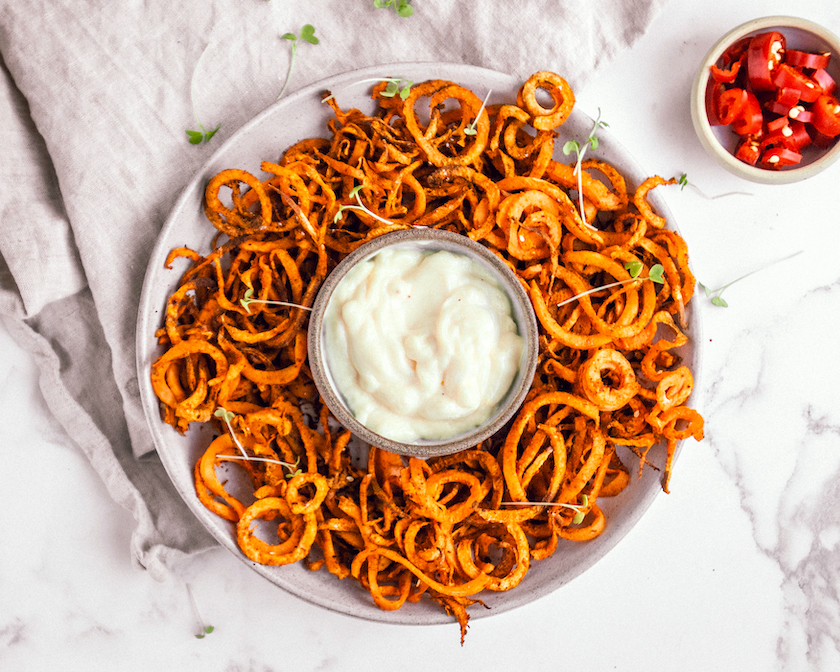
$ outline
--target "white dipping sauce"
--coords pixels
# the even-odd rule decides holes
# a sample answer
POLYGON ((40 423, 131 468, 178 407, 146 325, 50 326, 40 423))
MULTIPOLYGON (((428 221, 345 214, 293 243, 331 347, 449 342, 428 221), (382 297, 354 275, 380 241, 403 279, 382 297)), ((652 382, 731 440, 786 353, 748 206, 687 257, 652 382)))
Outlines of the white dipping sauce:
POLYGON ((441 250, 430 251, 417 247, 385 248, 352 268, 336 286, 325 311, 323 327, 329 371, 340 395, 357 420, 375 433, 395 441, 443 440, 474 428, 488 419, 510 388, 520 366, 524 343, 513 318, 510 298, 486 268, 468 256, 441 250))

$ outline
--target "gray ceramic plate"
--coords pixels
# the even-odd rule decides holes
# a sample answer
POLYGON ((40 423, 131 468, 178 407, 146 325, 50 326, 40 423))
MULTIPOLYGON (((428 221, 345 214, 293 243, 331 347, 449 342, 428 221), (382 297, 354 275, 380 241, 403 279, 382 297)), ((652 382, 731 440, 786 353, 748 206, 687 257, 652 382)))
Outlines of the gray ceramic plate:
MULTIPOLYGON (((163 228, 152 254, 140 302, 137 327, 137 362, 143 405, 157 451, 172 481, 189 508, 219 543, 271 582, 305 600, 351 616, 390 623, 413 625, 453 622, 451 618, 428 599, 393 612, 384 612, 374 605, 368 594, 352 580, 339 581, 326 571, 311 572, 300 565, 270 567, 253 564, 237 549, 233 525, 209 512, 196 498, 191 469, 212 438, 210 427, 193 426, 184 437, 162 422, 149 377, 150 366, 159 354, 154 334, 162 322, 166 301, 185 268, 179 265, 168 271, 163 263, 171 248, 187 244, 201 253, 208 253, 214 230, 204 217, 201 205, 205 183, 218 171, 236 167, 259 175, 261 160, 276 161, 285 148, 302 139, 325 135, 330 110, 320 102, 320 93, 327 88, 337 94, 342 108, 373 109, 366 86, 351 86, 362 79, 377 77, 400 77, 417 82, 432 79, 449 79, 472 89, 481 98, 491 89, 490 103, 514 100, 521 82, 509 75, 476 67, 453 64, 405 63, 353 71, 316 83, 288 96, 260 114, 226 141, 182 193, 163 228)), ((522 584, 510 591, 480 595, 490 609, 478 608, 470 613, 476 619, 510 610, 551 593, 594 565, 631 530, 661 490, 660 473, 647 468, 619 497, 599 500, 609 523, 604 533, 588 543, 562 542, 550 559, 533 563, 522 584)), ((597 155, 622 171, 631 189, 648 176, 606 130, 601 130, 597 155)), ((594 120, 576 109, 560 130, 557 148, 570 139, 584 140, 589 135, 594 120)), ((691 345, 681 354, 695 374, 695 390, 701 389, 698 375, 700 334, 696 313, 689 308, 691 345)), ((655 189, 649 202, 672 222, 670 212, 655 189)), ((621 457, 634 475, 639 461, 623 450, 621 457)), ((648 454, 654 464, 664 464, 664 448, 648 454)), ((558 160, 568 159, 558 150, 558 160)))

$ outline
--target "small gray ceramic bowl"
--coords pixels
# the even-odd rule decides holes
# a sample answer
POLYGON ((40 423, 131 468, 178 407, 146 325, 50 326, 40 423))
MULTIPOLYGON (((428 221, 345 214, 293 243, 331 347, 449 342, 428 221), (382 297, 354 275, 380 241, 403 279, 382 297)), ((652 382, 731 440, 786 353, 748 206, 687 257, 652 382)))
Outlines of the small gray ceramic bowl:
POLYGON ((462 235, 442 230, 417 228, 398 231, 381 236, 360 247, 340 262, 326 280, 317 297, 310 315, 308 347, 309 363, 314 381, 324 401, 338 421, 364 442, 398 454, 426 458, 449 454, 472 447, 500 430, 520 408, 532 383, 538 356, 538 333, 536 319, 530 300, 519 279, 497 256, 483 246, 462 235), (466 255, 482 264, 494 276, 510 298, 513 318, 525 343, 518 372, 508 392, 487 421, 470 431, 442 440, 422 440, 415 443, 403 443, 376 434, 359 422, 352 414, 332 380, 324 344, 324 314, 336 286, 356 264, 389 246, 410 247, 421 247, 430 251, 444 250, 457 254, 466 255))
POLYGON ((804 148, 802 163, 780 169, 767 169, 747 164, 734 156, 738 140, 737 135, 727 127, 710 125, 706 109, 706 92, 710 77, 710 67, 718 61, 728 47, 745 37, 771 31, 778 31, 785 36, 788 48, 811 52, 828 52, 833 54, 827 71, 840 84, 840 39, 824 27, 805 19, 786 16, 770 16, 749 21, 733 29, 715 43, 701 63, 694 81, 691 94, 691 116, 695 130, 701 143, 710 155, 727 170, 740 177, 757 183, 774 184, 785 184, 800 181, 820 173, 840 158, 840 141, 827 149, 819 150, 813 147, 804 148))

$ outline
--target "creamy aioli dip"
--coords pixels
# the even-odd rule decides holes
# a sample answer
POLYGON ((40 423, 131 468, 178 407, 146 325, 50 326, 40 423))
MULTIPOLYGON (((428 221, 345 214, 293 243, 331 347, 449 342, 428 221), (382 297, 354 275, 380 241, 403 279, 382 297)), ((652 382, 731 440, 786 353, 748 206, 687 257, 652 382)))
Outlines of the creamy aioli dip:
POLYGON ((356 419, 375 433, 395 441, 442 440, 473 429, 488 419, 510 388, 520 366, 524 343, 512 315, 511 301, 489 270, 468 256, 443 250, 430 251, 419 247, 388 247, 355 265, 336 286, 325 311, 323 329, 328 368, 337 389, 356 419))

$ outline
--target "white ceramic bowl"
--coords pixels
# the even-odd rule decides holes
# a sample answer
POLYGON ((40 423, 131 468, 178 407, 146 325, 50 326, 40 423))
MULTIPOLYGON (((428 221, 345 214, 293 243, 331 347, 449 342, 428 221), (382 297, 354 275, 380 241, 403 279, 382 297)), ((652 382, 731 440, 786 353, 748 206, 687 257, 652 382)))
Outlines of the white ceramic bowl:
POLYGON ((517 277, 495 254, 466 236, 444 230, 418 228, 398 231, 381 236, 360 247, 349 255, 331 272, 320 290, 310 315, 308 344, 309 364, 315 383, 325 402, 338 421, 365 442, 399 454, 427 458, 454 453, 472 447, 500 430, 518 410, 529 390, 535 373, 539 349, 536 318, 529 298, 517 277), (524 346, 517 374, 506 395, 486 421, 472 430, 441 440, 421 440, 411 443, 396 441, 377 434, 358 421, 346 404, 330 373, 328 353, 325 346, 324 314, 336 287, 353 267, 388 247, 422 247, 429 251, 445 250, 457 254, 465 255, 478 262, 494 277, 510 299, 512 316, 524 341, 524 346))
POLYGON ((814 176, 827 168, 840 158, 840 142, 835 143, 831 148, 820 150, 812 146, 804 149, 802 163, 780 169, 767 169, 750 165, 736 158, 734 154, 739 137, 727 127, 710 125, 706 110, 706 92, 710 77, 710 67, 718 61, 727 48, 742 38, 763 32, 778 31, 785 36, 788 48, 811 52, 829 52, 833 55, 827 71, 840 84, 840 39, 824 27, 805 19, 786 16, 770 16, 749 21, 728 32, 715 43, 701 63, 694 81, 691 93, 691 116, 695 130, 702 145, 717 162, 730 172, 744 179, 764 184, 783 184, 795 182, 814 176))

